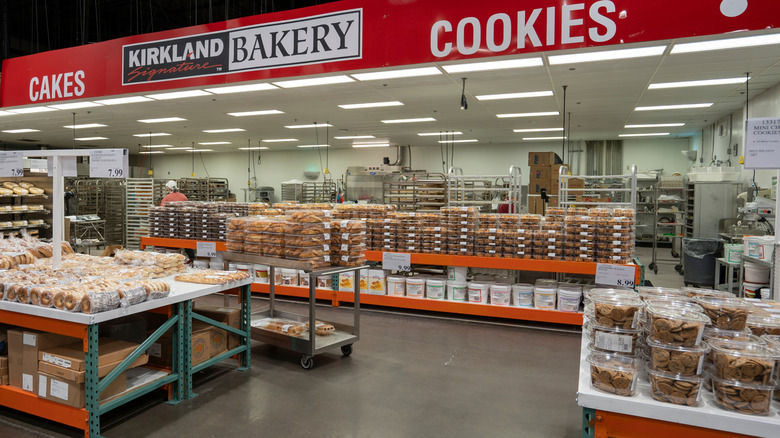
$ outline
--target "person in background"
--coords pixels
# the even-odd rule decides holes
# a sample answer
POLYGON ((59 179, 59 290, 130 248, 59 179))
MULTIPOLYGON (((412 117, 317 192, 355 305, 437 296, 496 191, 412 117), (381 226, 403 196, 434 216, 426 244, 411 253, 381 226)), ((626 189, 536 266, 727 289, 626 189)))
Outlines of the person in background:
POLYGON ((169 193, 163 198, 161 202, 161 206, 166 204, 168 202, 187 201, 188 199, 184 194, 180 193, 177 184, 174 180, 169 180, 165 185, 169 193))

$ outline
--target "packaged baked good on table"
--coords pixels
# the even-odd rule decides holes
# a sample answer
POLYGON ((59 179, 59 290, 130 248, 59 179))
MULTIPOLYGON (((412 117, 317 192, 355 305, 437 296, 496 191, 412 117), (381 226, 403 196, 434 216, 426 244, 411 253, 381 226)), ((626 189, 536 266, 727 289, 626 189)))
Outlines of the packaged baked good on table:
POLYGON ((650 338, 659 342, 670 345, 692 347, 699 345, 701 343, 705 326, 709 323, 709 318, 702 313, 694 311, 689 311, 681 309, 664 307, 648 306, 645 310, 648 316, 650 338))
POLYGON ((566 214, 566 209, 561 207, 552 207, 548 206, 545 211, 545 221, 550 222, 562 222, 566 214))
POLYGON ((595 323, 603 327, 618 327, 630 329, 634 329, 639 328, 639 319, 641 311, 644 307, 644 303, 637 298, 627 297, 620 295, 596 295, 590 294, 590 301, 594 303, 595 323))
POLYGON ((740 299, 734 298, 707 296, 699 296, 693 300, 704 309, 704 314, 708 316, 711 321, 711 325, 717 328, 729 330, 741 330, 745 328, 750 307, 753 306, 748 302, 740 299))
POLYGON ((618 207, 613 209, 612 214, 613 217, 624 217, 629 218, 633 220, 636 217, 635 210, 631 208, 618 207))
POLYGON ((499 228, 503 230, 517 230, 520 226, 520 221, 521 215, 517 214, 513 214, 499 214, 499 228))
POLYGON ((686 376, 702 376, 705 357, 710 350, 709 346, 705 341, 696 346, 688 347, 671 345, 652 338, 647 339, 648 355, 649 353, 648 365, 651 370, 686 376))
POLYGON ((589 208, 587 211, 587 216, 594 217, 600 217, 605 218, 612 217, 612 210, 608 208, 599 207, 595 207, 593 208, 589 208))
POLYGON ((591 325, 592 334, 591 343, 594 350, 618 354, 635 356, 640 353, 640 341, 642 337, 642 330, 638 328, 627 328, 599 326, 596 322, 591 325))
POLYGON ((303 223, 319 223, 330 222, 331 218, 331 210, 299 210, 290 209, 285 212, 286 217, 288 222, 303 223))
POLYGON ((755 336, 761 337, 765 335, 780 335, 780 318, 772 316, 763 316, 750 314, 747 319, 746 326, 755 336))
POLYGON ((774 384, 772 377, 775 364, 778 356, 775 350, 763 343, 747 341, 734 341, 719 339, 711 339, 709 343, 712 349, 711 356, 714 366, 714 376, 726 380, 738 380, 744 382, 760 384, 774 384))
POLYGON ((636 392, 636 386, 639 374, 638 369, 639 363, 638 359, 630 357, 606 353, 594 352, 589 355, 587 359, 590 365, 591 377, 591 386, 595 389, 605 392, 621 396, 633 396, 636 392))
POLYGON ((771 414, 770 408, 771 402, 775 389, 774 385, 750 383, 739 380, 722 379, 713 375, 709 377, 712 381, 712 392, 714 396, 714 401, 717 406, 724 409, 749 415, 755 415, 766 416, 771 414))
POLYGON ((700 405, 702 389, 704 378, 698 375, 689 375, 672 373, 648 367, 648 379, 650 384, 651 396, 657 401, 693 407, 700 405))
MULTIPOLYGON (((281 258, 285 257, 285 247, 279 244, 263 243, 259 245, 263 256, 281 258)), ((244 250, 248 253, 252 253, 253 248, 245 241, 244 250)))

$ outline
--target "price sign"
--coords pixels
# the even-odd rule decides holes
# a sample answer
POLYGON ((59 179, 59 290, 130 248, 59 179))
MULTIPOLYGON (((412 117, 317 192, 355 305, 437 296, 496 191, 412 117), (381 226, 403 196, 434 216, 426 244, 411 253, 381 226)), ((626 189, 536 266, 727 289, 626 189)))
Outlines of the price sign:
POLYGON ((396 253, 384 252, 382 262, 382 268, 387 270, 391 270, 403 272, 407 272, 411 271, 411 255, 408 253, 396 253))
POLYGON ((748 119, 745 140, 745 152, 744 156, 745 160, 744 165, 746 169, 776 169, 780 168, 780 118, 760 118, 758 119, 748 119))
POLYGON ((0 177, 20 177, 24 176, 23 156, 23 152, 19 151, 4 151, 0 153, 0 177))
POLYGON ((95 178, 128 178, 128 153, 127 149, 98 149, 90 151, 90 177, 95 178))
POLYGON ((598 263, 595 279, 596 284, 611 286, 626 287, 633 288, 635 285, 635 266, 630 266, 598 263))
POLYGON ((217 255, 216 242, 196 242, 196 253, 197 257, 216 257, 217 255))
MULTIPOLYGON (((76 157, 70 157, 66 156, 61 158, 62 167, 61 172, 62 176, 67 177, 78 177, 77 170, 76 157)), ((54 170, 53 172, 54 158, 49 158, 51 159, 47 159, 47 167, 49 176, 53 176, 54 170)))

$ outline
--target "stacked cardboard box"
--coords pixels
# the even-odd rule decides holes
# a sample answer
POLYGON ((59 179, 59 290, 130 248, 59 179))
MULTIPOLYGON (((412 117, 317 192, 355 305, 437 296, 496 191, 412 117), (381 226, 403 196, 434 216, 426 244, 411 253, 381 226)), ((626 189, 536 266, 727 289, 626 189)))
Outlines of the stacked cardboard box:
MULTIPOLYGON (((191 365, 197 365, 219 354, 228 351, 228 339, 227 332, 214 326, 198 321, 193 321, 191 349, 191 365)), ((155 343, 147 350, 150 364, 165 368, 171 368, 173 356, 172 332, 168 331, 155 343)), ((229 311, 223 312, 209 312, 208 309, 198 308, 195 312, 232 326, 238 327, 238 313, 233 314, 229 311)), ((239 309, 228 309, 237 312, 239 309)), ((234 342, 237 347, 237 338, 234 342)))
POLYGON ((34 393, 39 393, 38 389, 39 377, 39 352, 51 348, 74 343, 77 339, 61 335, 21 329, 12 329, 8 331, 9 385, 34 393))

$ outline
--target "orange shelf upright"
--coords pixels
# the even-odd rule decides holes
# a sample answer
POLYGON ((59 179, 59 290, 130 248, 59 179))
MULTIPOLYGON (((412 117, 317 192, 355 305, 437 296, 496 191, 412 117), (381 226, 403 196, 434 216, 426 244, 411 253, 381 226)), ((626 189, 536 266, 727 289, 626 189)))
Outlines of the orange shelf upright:
POLYGON ((169 238, 147 237, 141 237, 140 244, 141 249, 144 249, 148 246, 155 246, 172 248, 193 249, 197 249, 197 242, 212 242, 216 244, 216 251, 226 251, 226 246, 225 242, 216 241, 205 241, 169 238))

